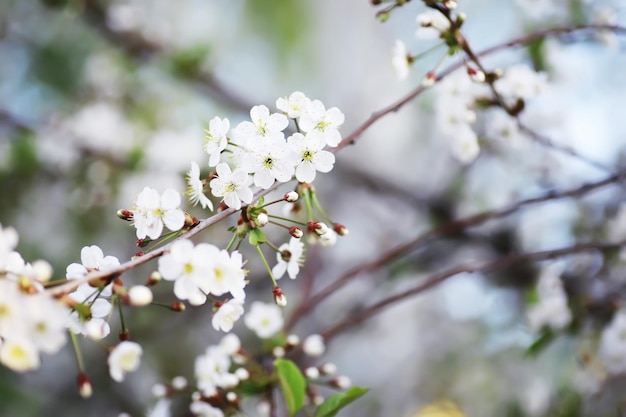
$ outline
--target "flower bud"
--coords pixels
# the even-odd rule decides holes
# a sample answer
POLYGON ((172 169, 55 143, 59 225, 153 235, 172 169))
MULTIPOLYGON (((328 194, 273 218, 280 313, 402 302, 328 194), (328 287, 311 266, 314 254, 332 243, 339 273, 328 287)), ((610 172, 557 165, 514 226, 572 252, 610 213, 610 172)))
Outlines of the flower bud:
POLYGON ((273 291, 274 301, 279 307, 285 307, 287 304, 287 299, 282 290, 280 287, 274 287, 273 291))
POLYGON ((321 356, 325 351, 325 344, 323 339, 321 335, 317 334, 312 334, 305 339, 303 343, 303 350, 306 355, 313 357, 321 356))
POLYGON ((468 74, 472 80, 479 83, 483 83, 486 80, 485 73, 482 71, 468 66, 467 71, 468 74))
POLYGON ((31 263, 34 271, 35 278, 40 282, 44 283, 49 281, 53 274, 53 269, 49 262, 42 260, 37 260, 31 263))
POLYGON ((302 237, 303 235, 303 231, 299 227, 293 226, 291 228, 290 226, 289 232, 291 236, 298 239, 302 237))
POLYGON ((429 71, 423 79, 421 85, 426 88, 430 87, 434 85, 436 81, 436 75, 433 71, 429 71))
POLYGON ((162 275, 157 271, 153 271, 150 275, 146 283, 146 285, 150 286, 154 286, 155 285, 162 280, 162 275))
POLYGON ((234 372, 237 377, 240 381, 244 381, 248 379, 249 379, 250 375, 249 371, 245 368, 237 368, 234 372))
POLYGON ((132 221, 134 217, 134 215, 132 211, 125 209, 121 209, 117 211, 117 216, 121 219, 127 221, 132 221))
POLYGON ((327 362, 320 367, 320 370, 323 375, 331 375, 336 373, 337 371, 337 367, 334 363, 330 362, 327 362))
POLYGON ((285 353, 285 351, 283 347, 278 346, 274 348, 272 352, 274 357, 279 358, 280 358, 284 357, 285 353))
POLYGON ((294 191, 290 191, 284 195, 284 200, 292 203, 297 201, 299 197, 299 195, 298 193, 294 191))
POLYGON ((151 391, 152 395, 156 398, 162 398, 168 396, 170 393, 170 391, 166 385, 159 383, 152 385, 151 391))
POLYGON ((315 367, 309 367, 304 370, 304 372, 305 376, 309 379, 315 380, 315 379, 319 378, 320 374, 319 370, 315 367))
POLYGON ((170 306, 170 310, 178 312, 182 312, 185 311, 186 307, 184 303, 180 302, 172 302, 170 306))
POLYGON ((173 377, 171 384, 174 389, 179 391, 183 390, 188 386, 188 382, 186 378, 183 376, 178 376, 174 378, 173 377))
POLYGON ((226 397, 227 401, 231 402, 232 403, 236 402, 238 399, 237 395, 236 393, 231 391, 231 392, 226 393, 226 397))
POLYGON ((286 341, 286 347, 288 348, 292 348, 296 346, 300 343, 300 339, 297 335, 293 334, 291 334, 287 336, 286 341))
POLYGON ((269 221, 269 216, 265 213, 260 213, 257 217, 255 222, 257 226, 262 227, 266 225, 269 221))
POLYGON ((153 295, 151 290, 146 286, 141 285, 137 285, 132 287, 128 290, 128 294, 129 304, 133 306, 140 307, 148 305, 153 302, 153 295))
POLYGON ((185 227, 189 229, 197 225, 199 222, 198 218, 195 217, 186 212, 184 212, 184 220, 185 218, 184 227, 185 227))
POLYGON ((81 397, 85 398, 89 398, 93 394, 93 390, 91 382, 88 376, 84 373, 80 373, 77 378, 78 391, 81 397))
POLYGON ((334 379, 330 381, 330 385, 336 387, 340 389, 345 389, 349 388, 352 384, 352 383, 349 377, 342 375, 343 376, 339 376, 334 379))
POLYGON ((333 230, 339 235, 341 236, 345 236, 349 234, 349 229, 345 226, 341 224, 337 223, 334 226, 333 230))
POLYGON ((323 396, 318 394, 313 397, 313 404, 316 406, 318 406, 324 403, 325 399, 323 396))
POLYGON ((443 5, 449 10, 453 10, 457 8, 457 2, 454 0, 447 0, 449 1, 444 1, 443 5))

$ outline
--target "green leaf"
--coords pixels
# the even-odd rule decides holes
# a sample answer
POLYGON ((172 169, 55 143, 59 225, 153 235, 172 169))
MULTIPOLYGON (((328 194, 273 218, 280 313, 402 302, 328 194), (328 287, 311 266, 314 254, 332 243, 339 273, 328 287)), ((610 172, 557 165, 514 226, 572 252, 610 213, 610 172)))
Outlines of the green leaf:
POLYGON ((249 231, 249 241, 250 245, 254 246, 258 246, 258 245, 263 243, 266 241, 266 237, 263 231, 259 229, 253 229, 249 231))
POLYGON ((535 357, 540 353, 556 338, 556 334, 552 331, 546 328, 537 339, 526 349, 525 356, 530 357, 535 357))
POLYGON ((292 361, 284 359, 277 359, 274 364, 284 395, 289 415, 292 416, 303 406, 305 397, 306 382, 302 374, 296 365, 292 361))
POLYGON ((334 417, 340 410, 348 405, 368 392, 370 389, 355 386, 343 393, 336 393, 327 398, 316 410, 315 417, 334 417))

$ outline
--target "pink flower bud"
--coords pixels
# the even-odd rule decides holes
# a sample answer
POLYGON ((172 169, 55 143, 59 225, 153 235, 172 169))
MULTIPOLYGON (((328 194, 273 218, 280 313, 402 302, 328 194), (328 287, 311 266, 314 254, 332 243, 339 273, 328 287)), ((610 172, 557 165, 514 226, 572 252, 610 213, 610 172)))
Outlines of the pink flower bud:
POLYGON ((334 230, 337 234, 341 236, 345 236, 349 234, 349 229, 345 226, 341 224, 337 223, 334 226, 334 230))
POLYGON ((132 221, 134 216, 133 212, 129 210, 125 209, 121 209, 117 211, 117 216, 121 219, 127 221, 132 221))
POLYGON ((290 226, 289 232, 291 236, 298 239, 302 237, 303 235, 303 231, 299 227, 293 226, 291 228, 290 226))
POLYGON ((282 290, 280 287, 274 287, 273 292, 274 300, 276 304, 280 307, 285 307, 287 304, 287 299, 282 290))
POLYGON ((297 201, 299 197, 298 193, 294 191, 290 191, 284 195, 284 200, 288 202, 292 202, 292 203, 297 201))

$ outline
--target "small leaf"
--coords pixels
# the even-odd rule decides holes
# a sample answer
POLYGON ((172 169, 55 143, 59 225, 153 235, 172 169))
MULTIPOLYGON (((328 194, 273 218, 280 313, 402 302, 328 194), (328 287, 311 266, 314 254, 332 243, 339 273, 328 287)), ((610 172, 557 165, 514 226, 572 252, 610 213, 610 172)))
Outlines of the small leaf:
POLYGON ((540 353, 556 338, 556 334, 552 331, 546 328, 537 339, 526 349, 525 356, 530 357, 535 357, 540 353))
POLYGON ((260 244, 265 242, 266 241, 266 237, 263 231, 259 229, 253 229, 249 231, 249 241, 250 245, 254 246, 258 246, 260 244))
POLYGON ((293 416, 304 404, 306 384, 305 380, 299 369, 292 361, 284 359, 277 359, 274 364, 282 389, 290 416, 293 416))
POLYGON ((370 389, 355 386, 343 393, 336 393, 327 398, 316 410, 315 417, 334 417, 340 410, 348 405, 368 392, 370 389))

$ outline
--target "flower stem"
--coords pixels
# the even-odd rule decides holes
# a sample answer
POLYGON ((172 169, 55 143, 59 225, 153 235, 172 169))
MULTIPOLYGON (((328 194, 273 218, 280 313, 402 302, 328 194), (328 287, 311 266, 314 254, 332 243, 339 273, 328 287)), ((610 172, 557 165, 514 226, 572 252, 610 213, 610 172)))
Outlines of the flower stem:
POLYGON ((71 330, 69 330, 70 336, 75 354, 77 363, 78 369, 80 373, 85 373, 84 361, 77 334, 71 330))
POLYGON ((267 270, 270 277, 273 283, 274 287, 278 287, 278 285, 275 278, 274 277, 270 267, 260 247, 260 245, 255 245, 262 261, 267 270))

